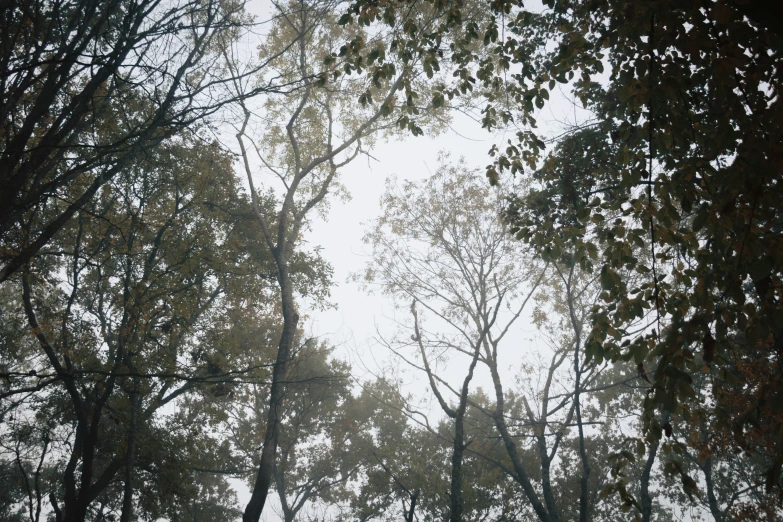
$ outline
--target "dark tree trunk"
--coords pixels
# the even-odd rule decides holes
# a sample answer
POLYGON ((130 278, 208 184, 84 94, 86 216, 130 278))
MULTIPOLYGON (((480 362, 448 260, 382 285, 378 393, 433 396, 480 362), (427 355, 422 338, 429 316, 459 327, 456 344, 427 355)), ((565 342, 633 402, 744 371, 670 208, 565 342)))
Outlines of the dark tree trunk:
POLYGON ((257 475, 251 498, 247 505, 243 515, 243 522, 258 522, 265 504, 269 489, 272 484, 278 443, 286 376, 290 360, 292 346, 298 323, 299 317, 295 310, 292 285, 285 261, 280 259, 278 271, 278 277, 281 288, 284 324, 278 347, 277 357, 273 370, 273 375, 270 392, 270 400, 263 447, 257 475))
POLYGON ((137 421, 140 398, 138 392, 138 378, 134 378, 134 388, 131 397, 131 406, 130 423, 128 433, 124 483, 123 499, 120 522, 130 522, 133 511, 133 478, 135 462, 136 448, 137 421))
POLYGON ((415 509, 420 492, 417 490, 416 492, 410 495, 410 506, 406 514, 405 519, 406 522, 414 522, 415 509))
POLYGON ((536 514, 541 522, 555 522, 558 520, 556 512, 550 514, 540 500, 525 470, 520 457, 517 451, 516 444, 508 431, 505 421, 504 412, 504 399, 502 386, 497 368, 496 361, 489 361, 490 372, 491 371, 496 398, 496 410, 494 415, 494 419, 496 427, 501 436, 514 469, 514 478, 520 485, 523 489, 528 500, 531 504, 536 514))
MULTIPOLYGON (((642 517, 643 522, 650 522, 652 513, 652 498, 649 493, 649 486, 651 473, 657 454, 660 441, 656 440, 650 447, 648 458, 646 459, 640 482, 641 488, 641 495, 642 517)), ((661 418, 661 424, 665 424, 669 420, 670 414, 666 411, 661 418)))

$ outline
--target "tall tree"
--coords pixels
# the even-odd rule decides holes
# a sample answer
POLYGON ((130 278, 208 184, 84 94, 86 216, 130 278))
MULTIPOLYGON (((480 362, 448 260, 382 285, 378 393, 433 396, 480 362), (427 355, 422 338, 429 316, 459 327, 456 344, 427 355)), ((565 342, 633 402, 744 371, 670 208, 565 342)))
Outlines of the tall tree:
MULTIPOLYGON (((464 424, 473 376, 478 362, 490 364, 490 359, 497 357, 497 343, 492 351, 492 340, 501 341, 520 316, 529 297, 524 287, 529 282, 534 290, 540 279, 541 269, 519 263, 520 253, 500 222, 496 210, 499 200, 490 196, 488 189, 480 186, 475 174, 462 164, 442 166, 435 175, 421 184, 407 182, 400 190, 391 185, 382 199, 382 215, 365 238, 372 248, 372 261, 365 274, 366 280, 379 286, 399 301, 411 300, 412 329, 411 339, 417 352, 415 366, 427 374, 430 387, 441 408, 454 422, 452 457, 450 518, 455 521, 463 519, 462 465, 466 444, 464 424), (465 377, 456 385, 441 377, 431 361, 433 354, 467 357, 465 377), (417 307, 431 315, 436 324, 425 330, 417 307), (457 403, 451 406, 442 390, 456 394, 457 403)), ((517 475, 530 500, 537 508, 544 509, 525 472, 517 475)), ((499 428, 505 424, 501 390, 496 414, 499 428)))
MULTIPOLYGON (((256 247, 249 201, 238 196, 230 160, 218 147, 184 135, 135 162, 55 236, 52 247, 36 254, 35 263, 24 270, 19 284, 4 284, 3 327, 10 350, 3 353, 3 414, 31 412, 53 422, 46 433, 58 450, 51 452, 62 478, 49 495, 58 520, 83 521, 98 501, 118 510, 122 519, 132 519, 137 491, 155 483, 175 485, 177 474, 193 477, 193 471, 176 463, 198 460, 210 432, 177 428, 177 418, 159 414, 163 406, 177 404, 190 393, 203 393, 210 397, 228 396, 235 382, 264 379, 268 373, 269 351, 243 351, 236 338, 214 339, 216 324, 254 321, 262 332, 272 311, 268 298, 271 261, 267 252, 256 247), (256 302, 243 304, 246 294, 252 288, 256 302), (177 443, 193 449, 191 455, 182 455, 177 443), (168 434, 160 425, 168 423, 172 426, 168 434), (112 490, 119 479, 123 491, 112 490)), ((182 419, 204 417, 205 400, 200 409, 182 407, 182 419)), ((302 285, 320 285, 303 274, 302 285)), ((156 504, 144 501, 145 509, 156 504)))
MULTIPOLYGON (((334 18, 334 3, 330 1, 310 3, 301 1, 277 6, 278 14, 266 44, 260 47, 260 60, 268 65, 267 70, 286 84, 304 84, 294 95, 271 95, 264 98, 259 110, 264 120, 255 120, 251 104, 243 101, 236 135, 263 245, 267 247, 275 262, 283 327, 272 377, 263 446, 253 492, 244 514, 244 522, 258 522, 273 478, 282 419, 286 377, 300 316, 297 307, 291 264, 299 251, 302 231, 314 211, 322 209, 328 200, 327 195, 339 189, 337 177, 340 168, 352 161, 384 131, 390 132, 397 126, 389 117, 398 113, 406 114, 411 127, 420 132, 431 113, 420 114, 412 99, 406 106, 398 102, 399 93, 414 84, 420 90, 423 64, 418 60, 401 63, 387 62, 382 66, 366 63, 372 77, 370 89, 364 78, 350 78, 336 73, 337 67, 351 68, 332 51, 343 31, 334 18), (381 69, 392 77, 384 78, 381 69)), ((362 39, 382 54, 386 35, 370 35, 361 30, 352 30, 353 36, 362 39)), ((241 80, 244 75, 234 68, 236 97, 243 99, 254 83, 241 80)), ((235 63, 232 48, 223 50, 230 63, 235 63)), ((411 14, 431 19, 434 15, 427 10, 411 14)), ((340 55, 351 55, 350 47, 343 46, 340 55)))
MULTIPOLYGON (((643 440, 632 436, 626 418, 639 416, 638 396, 634 401, 633 387, 647 387, 635 372, 625 375, 587 358, 584 348, 591 312, 602 290, 597 277, 580 270, 574 256, 538 265, 531 253, 510 236, 499 215, 502 193, 493 193, 465 164, 445 164, 431 177, 419 183, 391 184, 381 200, 382 214, 365 238, 371 248, 371 260, 364 275, 366 281, 391 294, 399 304, 413 298, 410 339, 388 344, 397 356, 426 375, 431 389, 446 416, 452 465, 450 482, 450 516, 476 512, 476 506, 464 504, 462 493, 466 488, 464 459, 469 455, 494 464, 512 479, 530 507, 529 517, 539 520, 590 520, 615 519, 620 504, 599 495, 614 483, 610 458, 617 445, 633 440, 635 454, 643 440), (548 348, 528 354, 517 378, 518 386, 510 389, 502 374, 518 341, 516 332, 530 315, 548 348), (488 370, 492 399, 470 389, 473 371, 488 370)), ((636 491, 660 467, 654 453, 646 472, 637 466, 628 466, 622 486, 636 491)))
MULTIPOLYGON (((766 404, 781 404, 778 395, 781 284, 779 195, 781 144, 772 129, 780 124, 780 55, 783 45, 779 23, 762 15, 764 2, 716 1, 677 2, 662 0, 640 4, 621 0, 546 0, 542 13, 530 13, 518 2, 492 2, 492 18, 479 25, 463 23, 468 2, 448 3, 449 21, 423 37, 411 25, 398 51, 415 55, 437 49, 444 35, 468 28, 451 55, 437 55, 436 63, 453 68, 467 90, 479 86, 485 89, 484 125, 490 128, 513 120, 522 130, 506 145, 493 148, 494 161, 486 173, 493 184, 505 172, 516 174, 533 173, 533 183, 509 208, 508 219, 516 234, 554 261, 564 252, 575 254, 585 268, 600 271, 606 297, 593 314, 593 328, 585 347, 588 357, 600 360, 641 359, 638 371, 654 384, 646 403, 646 425, 653 440, 660 438, 663 416, 672 415, 672 422, 692 423, 690 404, 695 397, 692 373, 731 371, 730 353, 745 346, 751 354, 758 348, 767 351, 774 377, 760 398, 766 404), (545 144, 535 131, 534 109, 543 108, 557 84, 570 84, 576 100, 595 115, 595 121, 568 135, 540 165, 545 144), (648 275, 648 282, 631 286, 621 277, 620 270, 637 270, 648 275), (480 39, 492 52, 483 56, 473 51, 480 39), (650 321, 644 330, 629 328, 639 321, 650 321), (643 257, 634 252, 633 244, 648 249, 643 257)), ((736 421, 743 427, 734 431, 743 445, 753 438, 753 423, 765 423, 776 438, 774 457, 765 477, 768 487, 779 492, 783 465, 783 438, 777 415, 762 415, 760 410, 731 419, 722 417, 727 428, 736 421)), ((410 1, 376 7, 368 0, 357 0, 345 23, 396 24, 410 1)), ((694 493, 696 482, 681 474, 685 489, 694 493)), ((758 440, 758 452, 765 453, 767 442, 758 440)))
MULTIPOLYGON (((451 497, 452 455, 454 448, 454 421, 448 417, 439 422, 409 395, 404 396, 394 371, 390 369, 385 377, 363 383, 361 396, 357 397, 355 418, 368 423, 368 429, 361 432, 361 439, 352 442, 352 447, 366 455, 359 490, 342 520, 444 520, 451 516, 451 497)), ((461 492, 464 500, 462 520, 478 521, 490 518, 504 521, 522 518, 526 504, 521 498, 518 488, 496 463, 472 452, 478 447, 500 449, 493 438, 494 430, 484 411, 469 405, 465 419, 465 439, 471 441, 463 455, 461 473, 464 480, 461 492)), ((471 402, 482 403, 482 398, 472 395, 471 402)))
MULTIPOLYGON (((368 423, 352 416, 357 411, 350 388, 350 367, 345 363, 332 359, 331 351, 309 339, 295 352, 287 379, 285 418, 281 430, 279 445, 280 454, 274 470, 275 487, 282 510, 284 522, 294 522, 299 514, 307 512, 308 507, 316 508, 320 502, 324 509, 337 505, 350 496, 346 484, 357 477, 360 466, 368 457, 355 448, 352 443, 363 430, 367 429, 368 423)), ((262 419, 257 419, 251 429, 255 430, 262 419)))

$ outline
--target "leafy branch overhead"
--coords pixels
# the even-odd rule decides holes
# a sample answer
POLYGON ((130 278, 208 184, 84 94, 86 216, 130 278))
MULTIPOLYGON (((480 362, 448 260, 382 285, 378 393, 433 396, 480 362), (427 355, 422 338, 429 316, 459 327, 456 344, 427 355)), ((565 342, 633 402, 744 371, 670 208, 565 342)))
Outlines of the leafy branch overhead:
POLYGON ((7 0, 0 10, 0 520, 37 522, 234 521, 434 521, 783 520, 783 264, 782 20, 763 0, 544 0, 542 6, 512 0, 289 0, 246 5, 242 0, 7 0), (365 225, 366 269, 333 293, 345 263, 327 250, 354 230, 326 222, 330 209, 364 190, 346 175, 359 164, 365 176, 375 175, 390 141, 401 141, 407 160, 433 154, 431 136, 459 139, 486 137, 484 167, 441 153, 428 177, 383 160, 381 172, 393 172, 374 214, 350 216, 365 225), (378 321, 342 315, 345 331, 376 330, 341 344, 320 312, 347 306, 340 296, 362 288, 385 303, 377 313, 356 293, 350 295, 378 321))

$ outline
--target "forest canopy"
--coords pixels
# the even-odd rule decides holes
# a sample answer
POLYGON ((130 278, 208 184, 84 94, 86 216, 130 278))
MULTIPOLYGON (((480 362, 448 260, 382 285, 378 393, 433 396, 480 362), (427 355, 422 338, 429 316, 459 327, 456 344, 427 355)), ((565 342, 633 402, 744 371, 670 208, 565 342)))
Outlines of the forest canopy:
POLYGON ((764 0, 544 0, 541 6, 514 0, 295 0, 270 3, 240 0, 10 0, 0 5, 0 518, 16 522, 340 520, 470 521, 781 520, 783 513, 783 198, 782 20, 764 0), (468 132, 483 134, 491 148, 478 164, 443 150, 431 172, 388 178, 375 214, 355 217, 364 223, 365 266, 350 282, 394 308, 394 327, 378 329, 371 358, 313 330, 313 314, 343 304, 331 298, 341 268, 321 250, 343 232, 324 221, 353 192, 345 173, 394 141, 410 144, 468 132), (545 115, 565 105, 575 116, 554 129, 545 115))

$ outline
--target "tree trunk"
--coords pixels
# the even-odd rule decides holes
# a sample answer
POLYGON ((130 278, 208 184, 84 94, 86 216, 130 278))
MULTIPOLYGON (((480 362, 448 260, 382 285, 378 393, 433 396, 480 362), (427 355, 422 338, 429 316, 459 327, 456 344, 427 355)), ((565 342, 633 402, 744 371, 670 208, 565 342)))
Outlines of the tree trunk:
POLYGON ((502 386, 497 368, 496 360, 488 361, 491 372, 496 395, 496 408, 494 419, 496 427, 501 436, 515 471, 514 477, 521 486, 538 517, 543 522, 554 522, 558 521, 557 512, 550 514, 541 502, 525 470, 516 448, 516 444, 508 431, 505 421, 504 414, 504 400, 502 386))
POLYGON ((270 392, 270 401, 263 447, 257 475, 251 498, 247 505, 243 515, 243 522, 258 522, 265 504, 269 489, 272 483, 278 442, 286 375, 290 359, 291 350, 299 318, 295 310, 292 286, 285 262, 281 259, 278 266, 278 276, 281 289, 284 325, 279 343, 270 392))
POLYGON ((462 463, 465 446, 464 441, 464 408, 458 414, 455 420, 455 433, 452 458, 451 487, 451 503, 450 522, 461 522, 464 503, 462 495, 462 463))
MULTIPOLYGON (((650 452, 644 466, 641 478, 641 494, 642 516, 643 522, 650 522, 652 511, 652 498, 649 493, 649 486, 651 471, 656 458, 660 441, 656 440, 650 448, 650 452)), ((664 424, 669 420, 670 414, 665 411, 661 418, 661 423, 664 424)))
POLYGON ((570 320, 574 331, 574 370, 575 374, 574 393, 574 404, 579 443, 579 453, 582 466, 582 474, 580 478, 580 489, 579 522, 587 522, 589 507, 589 479, 591 470, 585 444, 584 429, 581 414, 581 383, 582 369, 580 362, 582 323, 577 319, 571 285, 574 268, 573 265, 566 281, 566 288, 570 320))
POLYGON ((406 522, 414 522, 415 509, 420 492, 418 489, 416 492, 410 495, 410 507, 406 514, 405 519, 406 522))
POLYGON ((130 522, 133 510, 133 475, 135 462, 136 446, 137 421, 140 398, 138 392, 138 377, 134 377, 133 391, 131 395, 131 410, 127 444, 128 448, 126 453, 125 474, 123 499, 120 522, 130 522))
POLYGON ((712 466, 713 460, 710 458, 703 464, 702 469, 705 475, 705 480, 707 488, 707 494, 710 510, 715 522, 722 522, 723 518, 723 514, 721 510, 714 491, 714 483, 712 475, 712 466))
MULTIPOLYGON (((576 420, 578 429, 579 439, 579 450, 582 467, 582 475, 580 479, 580 499, 579 522, 587 522, 588 518, 589 504, 589 479, 591 470, 585 446, 584 433, 581 415, 579 388, 580 384, 578 375, 577 373, 575 400, 576 402, 575 406, 576 420)), ((575 364, 578 368, 578 358, 575 364)))
POLYGON ((535 428, 541 430, 537 435, 537 444, 539 448, 539 455, 541 464, 542 478, 542 490, 546 507, 552 521, 556 522, 560 519, 557 514, 557 510, 555 498, 551 486, 551 459, 549 458, 546 443, 546 422, 542 422, 535 428))

